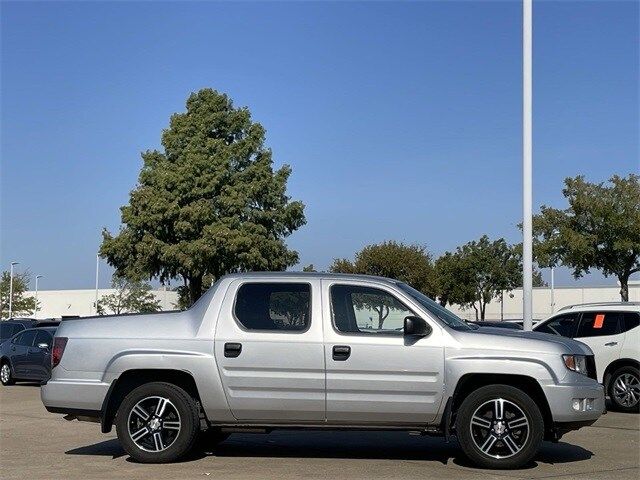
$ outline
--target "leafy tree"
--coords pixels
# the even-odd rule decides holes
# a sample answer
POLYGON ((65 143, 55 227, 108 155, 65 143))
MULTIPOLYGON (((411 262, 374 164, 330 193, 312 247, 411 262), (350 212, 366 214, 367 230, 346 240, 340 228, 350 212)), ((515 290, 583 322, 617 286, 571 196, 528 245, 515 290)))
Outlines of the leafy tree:
POLYGON ((160 301, 156 299, 151 290, 151 286, 147 283, 140 281, 132 281, 123 277, 115 276, 112 281, 112 286, 116 291, 99 299, 97 311, 100 316, 109 313, 115 314, 132 313, 156 312, 160 310, 160 301))
MULTIPOLYGON (((330 272, 341 273, 364 274, 388 277, 402 281, 430 296, 434 296, 433 267, 430 255, 424 247, 416 245, 407 245, 393 241, 387 241, 380 244, 368 245, 356 254, 353 262, 346 259, 335 259, 330 268, 330 272)), ((389 296, 365 295, 356 294, 353 298, 355 306, 360 309, 367 308, 375 311, 378 316, 378 329, 382 329, 383 325, 391 310, 399 307, 389 296)))
POLYGON ((533 222, 534 240, 534 252, 539 265, 545 267, 561 264, 572 269, 574 277, 578 278, 589 272, 591 268, 601 270, 605 276, 615 275, 620 283, 620 293, 622 301, 628 301, 628 282, 631 275, 640 270, 640 176, 632 174, 627 177, 612 176, 608 183, 589 183, 581 176, 565 179, 565 187, 562 192, 570 205, 564 210, 543 206, 539 215, 534 216, 533 222))
POLYGON ((131 192, 129 204, 121 208, 122 226, 117 236, 104 229, 100 253, 115 268, 118 275, 131 278, 145 276, 167 282, 174 278, 182 278, 189 293, 190 304, 203 294, 205 274, 217 279, 228 272, 255 270, 283 270, 297 262, 297 252, 288 249, 283 239, 305 224, 304 205, 286 196, 286 184, 292 169, 286 165, 274 171, 271 151, 264 146, 265 130, 259 123, 253 122, 248 108, 235 108, 230 98, 209 88, 190 95, 186 104, 186 112, 174 114, 162 136, 163 151, 153 150, 142 153, 143 165, 136 188, 131 192))
POLYGON ((467 264, 459 253, 446 252, 435 261, 434 266, 434 276, 436 295, 440 304, 444 307, 449 304, 467 305, 473 303, 476 297, 476 289, 474 288, 472 274, 469 268, 465 268, 467 264))
MULTIPOLYGON (((30 280, 30 272, 16 273, 14 271, 13 282, 12 317, 32 315, 36 306, 34 297, 25 297, 24 294, 27 291, 30 280)), ((9 314, 10 273, 9 271, 3 271, 0 280, 0 318, 8 318, 9 314)))
POLYGON ((485 319, 486 305, 499 295, 502 290, 511 290, 521 285, 522 279, 522 263, 516 247, 509 246, 503 238, 492 241, 485 235, 478 240, 469 242, 459 247, 453 255, 456 263, 454 270, 463 286, 458 288, 462 296, 456 299, 462 306, 473 307, 476 313, 476 319, 485 319))
POLYGON ((310 265, 305 266, 302 271, 305 272, 316 272, 316 271, 313 264, 308 264, 310 265))

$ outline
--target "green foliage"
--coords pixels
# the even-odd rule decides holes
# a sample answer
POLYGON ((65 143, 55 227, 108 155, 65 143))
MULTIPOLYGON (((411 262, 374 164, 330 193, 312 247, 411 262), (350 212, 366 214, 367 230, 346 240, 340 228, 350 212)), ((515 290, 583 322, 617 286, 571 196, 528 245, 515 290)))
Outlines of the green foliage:
POLYGON ((189 305, 203 294, 205 274, 217 279, 229 272, 257 270, 283 270, 297 262, 297 252, 288 249, 283 239, 305 224, 304 205, 286 196, 286 184, 292 169, 286 165, 274 171, 271 151, 264 146, 265 130, 259 123, 253 122, 248 108, 235 108, 228 97, 211 89, 203 89, 187 98, 186 112, 174 114, 162 136, 163 151, 152 150, 142 153, 143 164, 137 187, 131 192, 129 204, 120 208, 123 226, 116 236, 104 229, 100 253, 115 268, 118 275, 130 278, 157 277, 164 283, 181 276, 189 292, 189 305))
MULTIPOLYGON (((476 313, 476 318, 484 319, 487 304, 504 290, 511 290, 522 285, 522 262, 521 255, 517 246, 511 246, 502 238, 492 241, 485 235, 478 240, 470 242, 458 247, 454 253, 447 252, 436 261, 436 274, 438 289, 438 294, 441 304, 454 303, 467 307, 473 307, 476 313)), ((539 272, 535 276, 538 282, 542 281, 539 272)))
POLYGON ((135 281, 129 280, 123 277, 114 276, 112 282, 112 286, 117 292, 99 298, 97 311, 99 315, 112 314, 158 312, 160 309, 160 303, 151 292, 151 286, 147 283, 140 281, 135 281))
MULTIPOLYGON (((30 276, 29 272, 17 273, 14 272, 13 281, 12 317, 27 316, 33 314, 36 306, 34 297, 25 297, 24 294, 28 289, 28 285, 30 281, 30 276)), ((0 280, 0 318, 9 318, 10 271, 9 271, 3 271, 0 280)))
MULTIPOLYGON (((387 241, 380 244, 368 245, 356 254, 353 262, 346 259, 335 259, 330 268, 330 272, 339 273, 363 274, 387 277, 399 280, 412 286, 429 296, 433 296, 435 292, 433 278, 433 266, 430 255, 424 247, 416 245, 407 245, 393 241, 387 241)), ((383 325, 391 310, 399 308, 391 296, 383 295, 358 294, 353 296, 354 305, 359 309, 368 308, 375 311, 378 316, 378 329, 382 329, 383 325)))
POLYGON ((591 268, 601 270, 605 276, 616 276, 621 286, 620 293, 623 301, 628 301, 628 279, 634 273, 640 271, 640 176, 632 174, 627 177, 612 176, 608 185, 604 183, 595 184, 587 182, 583 176, 565 179, 565 187, 563 193, 569 204, 568 208, 561 210, 542 205, 540 214, 533 218, 534 242, 534 254, 539 265, 544 266, 563 265, 573 269, 573 274, 576 279, 589 272, 591 268))
POLYGON ((316 272, 316 271, 313 264, 306 265, 308 266, 303 267, 302 271, 305 272, 316 272))

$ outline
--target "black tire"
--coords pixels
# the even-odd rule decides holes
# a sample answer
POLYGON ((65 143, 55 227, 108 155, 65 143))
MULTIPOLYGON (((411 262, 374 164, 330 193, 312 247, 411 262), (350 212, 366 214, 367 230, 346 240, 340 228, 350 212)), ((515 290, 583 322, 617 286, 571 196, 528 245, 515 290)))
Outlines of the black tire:
POLYGON ((214 448, 219 444, 225 441, 230 435, 230 433, 223 432, 216 428, 209 428, 209 429, 201 431, 198 437, 197 444, 197 448, 201 450, 210 450, 214 448))
POLYGON ((457 412, 456 427, 456 435, 464 453, 477 466, 494 469, 509 469, 518 468, 530 462, 539 450, 544 436, 544 423, 542 415, 535 402, 522 390, 506 385, 497 384, 482 387, 474 391, 465 398, 457 412), (502 405, 502 414, 496 417, 494 408, 496 404, 502 405), (518 420, 524 416, 527 422, 526 426, 517 427, 518 420), (486 408, 487 414, 481 414, 486 408), (473 422, 474 414, 477 414, 473 422), (487 448, 483 452, 482 447, 487 448))
POLYGON ((623 412, 632 413, 636 413, 640 412, 640 372, 637 367, 629 366, 624 366, 615 370, 609 379, 607 386, 607 390, 613 409, 623 412), (628 394, 630 389, 632 391, 630 395, 624 394, 625 389, 628 394), (620 382, 625 383, 624 390, 620 382))
POLYGON ((1 372, 0 377, 0 381, 4 386, 8 386, 13 385, 15 381, 10 363, 5 359, 0 366, 0 370, 1 372))
POLYGON ((154 382, 145 384, 135 389, 126 396, 119 408, 116 417, 116 427, 118 439, 125 450, 134 460, 143 463, 168 463, 178 460, 190 452, 196 442, 200 427, 199 416, 199 408, 196 400, 183 389, 172 384, 161 382, 154 382), (135 434, 146 429, 148 432, 137 439, 140 444, 147 443, 153 451, 149 451, 134 441, 129 430, 135 430, 135 434), (164 411, 165 417, 154 415, 161 398, 167 402, 164 411), (133 410, 137 405, 142 407, 143 414, 149 417, 145 420, 133 410), (159 448, 156 442, 156 434, 160 435, 160 444, 163 448, 159 448), (168 423, 174 424, 172 428, 168 429, 168 423), (152 427, 151 421, 157 422, 152 427), (178 429, 174 428, 177 420, 178 429), (167 429, 163 426, 167 422, 167 429), (163 442, 169 444, 165 446, 163 442))

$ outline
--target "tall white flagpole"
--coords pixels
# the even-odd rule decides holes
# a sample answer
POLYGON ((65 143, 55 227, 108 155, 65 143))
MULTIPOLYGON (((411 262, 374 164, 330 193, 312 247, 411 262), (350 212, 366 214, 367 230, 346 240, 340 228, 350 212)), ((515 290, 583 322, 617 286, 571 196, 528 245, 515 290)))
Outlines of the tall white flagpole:
POLYGON ((523 0, 523 127, 523 240, 523 330, 532 330, 532 275, 533 271, 532 264, 532 0, 523 0))

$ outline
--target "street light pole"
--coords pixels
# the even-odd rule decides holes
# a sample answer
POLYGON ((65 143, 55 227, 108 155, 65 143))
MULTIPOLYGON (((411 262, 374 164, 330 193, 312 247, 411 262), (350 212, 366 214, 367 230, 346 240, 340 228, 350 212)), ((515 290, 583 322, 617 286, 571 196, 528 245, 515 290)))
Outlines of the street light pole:
POLYGON ((12 317, 12 309, 13 287, 14 266, 19 264, 19 262, 11 262, 10 267, 10 281, 9 302, 9 319, 13 318, 12 317))
POLYGON ((99 254, 97 254, 96 257, 96 266, 95 287, 95 312, 97 316, 98 310, 98 297, 99 277, 99 254))
POLYGON ((533 271, 532 260, 532 0, 523 0, 523 134, 523 228, 523 330, 528 331, 532 330, 532 275, 533 271))
POLYGON ((38 280, 44 276, 42 275, 36 275, 35 280, 35 297, 34 314, 34 318, 37 318, 38 304, 38 280))
POLYGON ((552 265, 551 270, 551 276, 550 280, 551 286, 551 314, 555 313, 555 303, 554 286, 555 288, 554 281, 554 268, 552 265))

